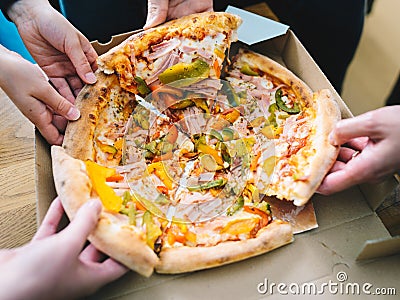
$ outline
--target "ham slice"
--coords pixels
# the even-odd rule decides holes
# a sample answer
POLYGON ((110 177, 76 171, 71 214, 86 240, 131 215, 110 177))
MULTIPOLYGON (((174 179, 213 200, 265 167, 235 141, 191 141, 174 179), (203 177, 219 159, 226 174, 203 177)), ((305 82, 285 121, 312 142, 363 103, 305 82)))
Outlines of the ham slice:
POLYGON ((154 60, 160 57, 164 56, 173 50, 180 46, 181 42, 178 38, 174 38, 173 39, 167 40, 155 45, 151 46, 152 52, 144 56, 146 57, 150 60, 154 60))

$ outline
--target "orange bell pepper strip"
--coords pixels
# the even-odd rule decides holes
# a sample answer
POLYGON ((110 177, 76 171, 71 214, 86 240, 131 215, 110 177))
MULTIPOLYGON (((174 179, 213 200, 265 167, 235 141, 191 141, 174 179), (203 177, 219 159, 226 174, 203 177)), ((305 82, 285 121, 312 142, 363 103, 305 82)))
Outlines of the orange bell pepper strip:
POLYGON ((219 64, 217 60, 215 60, 213 64, 213 68, 215 72, 217 78, 220 78, 221 74, 221 70, 219 64))
POLYGON ((243 210, 249 213, 257 214, 257 215, 261 216, 262 220, 262 221, 260 225, 262 226, 260 227, 264 227, 269 224, 272 219, 270 215, 260 209, 259 209, 255 207, 245 206, 244 205, 243 210))
POLYGON ((256 154, 251 162, 250 167, 250 171, 255 172, 257 168, 258 162, 259 159, 261 155, 261 151, 256 154))
POLYGON ((106 182, 115 182, 123 180, 125 178, 121 175, 119 174, 115 174, 106 178, 106 182))

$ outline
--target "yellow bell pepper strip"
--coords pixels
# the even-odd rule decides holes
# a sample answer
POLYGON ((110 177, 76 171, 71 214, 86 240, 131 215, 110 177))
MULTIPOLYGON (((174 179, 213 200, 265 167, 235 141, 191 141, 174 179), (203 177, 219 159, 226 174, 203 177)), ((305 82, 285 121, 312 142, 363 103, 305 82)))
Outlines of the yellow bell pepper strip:
POLYGON ((195 106, 203 110, 206 114, 210 114, 210 112, 209 108, 205 99, 199 98, 192 98, 190 99, 194 102, 195 106))
POLYGON ((275 166, 277 162, 277 157, 275 156, 271 156, 264 160, 263 167, 262 167, 265 173, 270 177, 272 174, 274 170, 275 166))
POLYGON ((108 168, 97 164, 97 163, 87 160, 85 163, 87 172, 90 179, 92 183, 92 187, 99 196, 103 204, 106 209, 116 213, 120 210, 122 203, 122 198, 116 195, 115 191, 111 187, 106 184, 106 178, 110 177, 115 175, 116 173, 115 169, 108 168))
POLYGON ((155 223, 153 219, 153 217, 150 211, 146 211, 143 215, 143 220, 142 218, 143 223, 146 227, 146 241, 148 246, 153 250, 154 250, 154 246, 157 239, 161 236, 162 232, 160 228, 155 223))
POLYGON ((98 143, 99 147, 102 152, 108 153, 114 155, 118 152, 117 148, 111 145, 103 144, 99 142, 98 143))
POLYGON ((221 234, 226 233, 233 235, 246 234, 250 233, 255 227, 259 224, 260 220, 259 218, 256 218, 252 217, 254 218, 241 219, 237 219, 230 221, 222 228, 220 232, 221 234))
POLYGON ((231 108, 221 113, 221 117, 229 122, 233 124, 240 116, 240 112, 236 109, 235 108, 231 108))
POLYGON ((147 168, 148 173, 150 174, 154 172, 157 177, 162 181, 169 191, 170 190, 171 190, 173 186, 173 181, 172 179, 167 172, 165 167, 162 161, 158 161, 160 162, 155 162, 151 164, 148 165, 147 168))
POLYGON ((174 82, 174 86, 181 87, 190 85, 199 81, 205 78, 208 78, 210 72, 210 68, 207 62, 200 59, 198 59, 193 62, 188 64, 186 63, 179 63, 172 66, 161 73, 158 77, 162 84, 166 84, 174 82))
POLYGON ((224 162, 218 151, 209 146, 205 144, 199 143, 197 146, 197 150, 200 152, 211 155, 215 160, 217 164, 223 166, 224 162))

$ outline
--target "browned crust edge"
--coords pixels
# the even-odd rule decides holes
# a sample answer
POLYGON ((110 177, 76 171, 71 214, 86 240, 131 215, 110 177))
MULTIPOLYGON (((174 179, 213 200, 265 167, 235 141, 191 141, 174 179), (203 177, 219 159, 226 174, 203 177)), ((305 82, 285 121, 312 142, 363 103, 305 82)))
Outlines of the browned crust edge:
POLYGON ((75 158, 83 160, 94 160, 95 154, 93 139, 95 129, 98 122, 99 116, 102 110, 108 103, 110 88, 114 84, 118 83, 116 75, 107 75, 99 71, 96 71, 97 82, 92 85, 85 85, 75 100, 76 107, 80 110, 81 116, 77 121, 69 121, 66 130, 63 143, 63 147, 69 155, 75 158))
POLYGON ((181 273, 211 268, 235 262, 265 253, 287 244, 293 241, 292 225, 282 221, 274 221, 266 227, 260 230, 256 238, 240 241, 232 241, 224 242, 212 247, 189 247, 185 246, 181 247, 163 249, 160 254, 160 261, 156 268, 156 272, 168 274, 181 273))
POLYGON ((328 137, 335 125, 341 118, 340 110, 331 92, 327 89, 322 90, 314 93, 314 103, 316 107, 316 118, 314 121, 315 134, 311 135, 311 148, 317 149, 318 151, 312 158, 310 162, 310 176, 307 182, 298 182, 296 189, 296 195, 293 199, 296 206, 302 206, 311 198, 334 163, 339 153, 340 147, 330 144, 328 137))
MULTIPOLYGON (((117 54, 125 54, 129 58, 132 50, 136 53, 141 53, 148 48, 149 45, 157 43, 164 39, 168 39, 178 35, 182 35, 189 38, 201 38, 213 31, 218 29, 227 30, 236 30, 242 22, 239 16, 224 12, 203 12, 182 17, 168 22, 159 26, 138 33, 133 35, 120 44, 114 47, 104 54, 98 57, 98 62, 99 68, 108 74, 114 73, 114 69, 112 65, 113 61, 113 57, 117 54)), ((120 58, 122 59, 121 63, 128 65, 129 60, 120 58)))
MULTIPOLYGON (((154 267, 159 261, 157 256, 147 245, 144 239, 129 226, 122 222, 118 222, 118 216, 108 213, 103 210, 100 216, 97 226, 88 239, 97 249, 106 254, 142 275, 148 277, 152 274, 154 267)), ((73 219, 80 206, 91 199, 98 196, 91 196, 91 182, 86 172, 84 163, 80 160, 73 158, 66 153, 64 149, 58 146, 52 146, 51 150, 52 158, 55 187, 66 213, 70 219, 73 219)))

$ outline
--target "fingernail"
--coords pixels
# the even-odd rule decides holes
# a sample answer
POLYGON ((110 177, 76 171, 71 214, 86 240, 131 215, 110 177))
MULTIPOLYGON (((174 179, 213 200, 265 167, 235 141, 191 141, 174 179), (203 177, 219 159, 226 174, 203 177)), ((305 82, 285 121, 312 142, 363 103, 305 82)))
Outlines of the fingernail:
POLYGON ((72 106, 69 110, 67 114, 67 117, 68 119, 73 121, 79 119, 80 115, 80 112, 76 107, 72 106))
POLYGON ((337 146, 336 139, 335 141, 334 136, 332 132, 331 132, 328 137, 329 143, 335 146, 337 146))
POLYGON ((100 200, 96 199, 92 199, 88 201, 84 204, 84 205, 91 209, 95 210, 99 212, 100 212, 101 208, 102 208, 102 204, 101 204, 100 200))
POLYGON ((88 72, 90 73, 85 74, 85 77, 88 82, 88 83, 93 84, 97 81, 97 79, 94 73, 92 72, 88 72))
POLYGON ((149 16, 149 17, 146 21, 145 25, 142 27, 145 29, 149 29, 147 28, 151 27, 154 22, 156 18, 156 16, 149 16))

